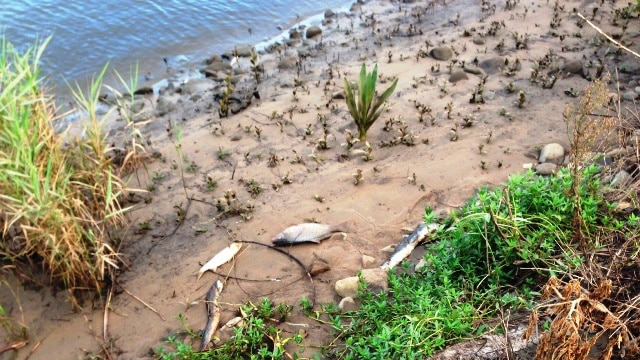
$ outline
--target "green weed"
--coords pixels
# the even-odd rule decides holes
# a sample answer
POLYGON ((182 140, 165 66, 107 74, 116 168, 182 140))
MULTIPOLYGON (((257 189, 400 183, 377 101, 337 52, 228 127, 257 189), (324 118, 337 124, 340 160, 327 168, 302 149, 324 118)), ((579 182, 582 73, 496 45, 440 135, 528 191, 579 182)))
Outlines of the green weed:
POLYGON ((356 91, 352 90, 351 85, 347 79, 344 79, 346 95, 346 101, 349 111, 357 126, 359 133, 359 140, 363 142, 367 139, 367 131, 380 116, 384 110, 383 105, 394 91, 398 81, 397 79, 383 92, 381 96, 377 97, 375 91, 377 79, 377 64, 371 73, 367 73, 365 64, 363 64, 361 69, 356 91))

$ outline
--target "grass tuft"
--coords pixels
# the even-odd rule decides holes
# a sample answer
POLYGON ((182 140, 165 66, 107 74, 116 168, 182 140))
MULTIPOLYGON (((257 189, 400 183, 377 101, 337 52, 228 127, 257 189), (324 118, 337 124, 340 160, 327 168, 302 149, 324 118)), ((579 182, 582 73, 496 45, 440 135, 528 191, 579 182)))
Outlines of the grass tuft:
POLYGON ((13 265, 23 278, 32 279, 38 267, 48 275, 50 282, 60 283, 68 290, 74 306, 78 305, 75 298, 75 291, 89 289, 98 291, 115 276, 114 272, 119 266, 117 235, 113 232, 124 223, 124 214, 129 208, 123 206, 120 199, 126 187, 112 161, 113 150, 108 145, 96 112, 99 91, 106 68, 94 79, 86 96, 79 89, 74 92, 79 107, 84 109, 86 129, 82 137, 65 138, 66 134, 57 135, 51 123, 59 117, 53 99, 44 91, 38 65, 49 39, 20 53, 3 37, 1 41, 0 70, 0 226, 2 230, 0 242, 0 259, 13 265))

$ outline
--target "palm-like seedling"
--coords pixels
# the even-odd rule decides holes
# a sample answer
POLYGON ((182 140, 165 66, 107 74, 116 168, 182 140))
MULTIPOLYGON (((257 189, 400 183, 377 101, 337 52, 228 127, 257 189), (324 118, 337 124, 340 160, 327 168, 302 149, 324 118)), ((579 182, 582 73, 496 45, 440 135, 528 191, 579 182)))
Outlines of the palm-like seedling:
POLYGON ((384 109, 383 104, 391 95, 395 89, 398 79, 394 80, 393 84, 383 92, 381 96, 377 97, 375 91, 377 79, 377 64, 371 73, 367 73, 365 64, 363 64, 360 73, 359 81, 357 85, 357 89, 354 91, 348 81, 345 79, 346 102, 350 113, 356 123, 359 133, 359 140, 363 142, 366 141, 368 130, 379 117, 384 109))

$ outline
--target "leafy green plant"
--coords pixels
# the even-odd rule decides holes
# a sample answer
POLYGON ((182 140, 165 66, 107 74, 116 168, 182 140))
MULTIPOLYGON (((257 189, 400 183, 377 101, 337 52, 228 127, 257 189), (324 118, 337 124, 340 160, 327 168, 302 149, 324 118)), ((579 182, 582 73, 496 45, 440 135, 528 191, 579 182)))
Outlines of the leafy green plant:
MULTIPOLYGON (((342 346, 330 347, 332 358, 349 359, 372 358, 416 358, 428 356, 456 341, 480 335, 492 328, 482 320, 495 316, 499 308, 530 307, 536 293, 532 289, 536 284, 534 279, 553 273, 565 274, 575 269, 583 262, 572 243, 574 229, 573 216, 575 203, 569 196, 573 179, 567 170, 561 170, 556 177, 541 177, 531 172, 513 175, 503 187, 492 189, 484 187, 457 212, 444 220, 446 229, 431 236, 432 242, 425 255, 426 265, 416 272, 410 271, 406 263, 397 270, 389 273, 389 291, 373 294, 361 280, 358 297, 362 304, 359 310, 342 316, 346 321, 331 325, 337 330, 336 341, 341 340, 342 346), (549 269, 537 275, 529 269, 549 269)), ((603 198, 596 190, 599 184, 597 170, 594 166, 583 169, 581 192, 582 214, 590 214, 584 221, 592 227, 598 226, 603 198)), ((431 209, 426 209, 425 222, 439 221, 431 209)))
POLYGON ((391 96, 396 87, 398 80, 397 78, 378 98, 376 94, 377 72, 377 64, 371 73, 367 73, 365 64, 363 63, 355 92, 346 78, 344 81, 347 107, 358 128, 359 136, 359 141, 364 142, 367 138, 367 131, 380 116, 384 110, 383 105, 387 99, 391 96))
MULTIPOLYGON (((198 352, 176 336, 170 337, 167 341, 175 350, 170 352, 162 348, 156 349, 156 355, 162 360, 183 359, 199 360, 212 359, 231 360, 248 358, 253 359, 281 359, 298 358, 290 355, 285 348, 288 343, 293 342, 300 345, 303 339, 299 333, 289 337, 283 336, 282 331, 277 328, 277 324, 272 317, 278 312, 281 320, 286 319, 286 314, 291 308, 285 305, 275 306, 269 299, 263 299, 259 306, 249 302, 239 308, 244 321, 242 326, 235 328, 234 335, 219 346, 204 352, 198 352)), ((195 338, 196 334, 191 330, 187 329, 187 335, 195 338)))

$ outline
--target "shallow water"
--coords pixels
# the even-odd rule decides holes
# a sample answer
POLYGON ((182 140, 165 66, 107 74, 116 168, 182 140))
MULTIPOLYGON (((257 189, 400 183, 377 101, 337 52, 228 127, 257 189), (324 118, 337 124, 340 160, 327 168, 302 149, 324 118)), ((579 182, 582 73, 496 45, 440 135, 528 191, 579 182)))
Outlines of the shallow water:
POLYGON ((54 82, 64 84, 63 79, 70 82, 85 79, 100 71, 108 61, 111 67, 127 72, 138 61, 143 72, 164 66, 163 57, 172 59, 185 54, 189 60, 195 61, 208 55, 227 51, 239 44, 254 44, 281 33, 278 27, 286 29, 299 20, 320 13, 329 8, 335 9, 347 7, 351 2, 344 0, 309 1, 281 0, 215 0, 211 1, 189 0, 138 0, 132 1, 108 0, 87 2, 83 0, 22 0, 18 1, 5 1, 0 8, 0 30, 15 47, 23 49, 39 40, 52 36, 44 55, 43 64, 44 73, 53 74, 54 82))

